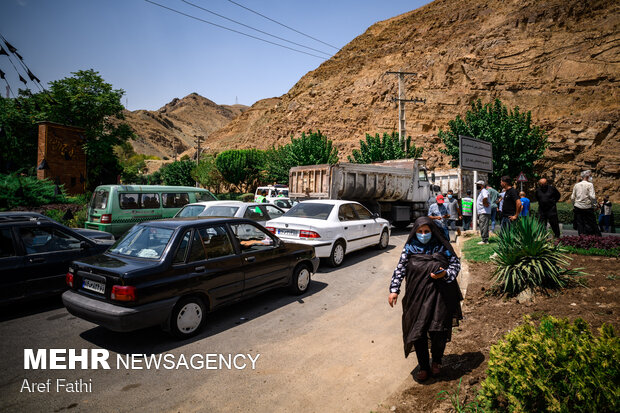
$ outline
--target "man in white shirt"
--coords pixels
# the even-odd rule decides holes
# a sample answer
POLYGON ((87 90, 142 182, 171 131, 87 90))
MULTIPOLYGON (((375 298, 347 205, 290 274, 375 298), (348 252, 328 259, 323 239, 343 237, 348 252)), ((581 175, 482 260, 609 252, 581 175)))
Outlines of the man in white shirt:
POLYGON ((594 235, 601 236, 601 234, 596 221, 595 210, 597 206, 597 202, 594 189, 592 182, 592 175, 590 170, 586 170, 581 173, 582 180, 574 186, 571 198, 574 208, 574 221, 579 235, 594 235))
POLYGON ((485 186, 485 182, 481 180, 476 182, 477 188, 479 192, 476 203, 478 218, 482 240, 477 244, 488 244, 489 234, 489 227, 491 219, 491 206, 489 200, 489 193, 485 186))

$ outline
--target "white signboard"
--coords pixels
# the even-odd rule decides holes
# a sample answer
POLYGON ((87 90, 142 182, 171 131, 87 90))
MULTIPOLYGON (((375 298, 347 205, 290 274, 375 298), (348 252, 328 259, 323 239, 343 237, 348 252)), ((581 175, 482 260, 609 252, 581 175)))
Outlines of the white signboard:
POLYGON ((492 144, 488 142, 465 136, 459 135, 460 161, 460 167, 464 169, 480 171, 492 173, 493 169, 492 154, 492 144))

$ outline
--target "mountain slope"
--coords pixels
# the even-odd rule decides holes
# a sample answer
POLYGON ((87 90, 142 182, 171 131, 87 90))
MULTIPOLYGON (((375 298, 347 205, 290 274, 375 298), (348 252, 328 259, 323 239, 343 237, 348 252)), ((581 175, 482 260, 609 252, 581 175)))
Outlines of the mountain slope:
POLYGON ((375 24, 315 70, 307 74, 285 95, 259 102, 209 137, 207 143, 212 150, 249 147, 263 148, 288 142, 290 137, 309 129, 320 129, 335 141, 343 156, 349 154, 366 132, 371 133, 398 130, 397 105, 391 100, 399 94, 397 78, 384 72, 402 69, 419 75, 406 77, 406 98, 426 98, 426 104, 406 103, 407 132, 417 144, 425 147, 425 156, 432 166, 446 166, 446 159, 437 151, 441 144, 437 136, 438 129, 447 127, 449 120, 464 114, 472 100, 480 98, 484 103, 499 98, 510 107, 518 106, 523 110, 531 110, 535 122, 549 131, 551 144, 540 166, 556 183, 565 194, 575 181, 577 172, 583 168, 594 169, 596 190, 617 190, 620 176, 620 97, 618 91, 620 68, 620 3, 613 1, 552 0, 548 1, 521 0, 513 1, 485 0, 438 0, 419 9, 375 24))
POLYGON ((131 142, 136 152, 151 155, 173 158, 175 149, 177 153, 181 153, 194 146, 194 135, 207 136, 225 125, 248 108, 243 105, 219 105, 197 94, 193 93, 181 99, 176 98, 158 110, 154 111, 141 110, 131 111, 125 111, 126 122, 132 127, 139 137, 131 142))

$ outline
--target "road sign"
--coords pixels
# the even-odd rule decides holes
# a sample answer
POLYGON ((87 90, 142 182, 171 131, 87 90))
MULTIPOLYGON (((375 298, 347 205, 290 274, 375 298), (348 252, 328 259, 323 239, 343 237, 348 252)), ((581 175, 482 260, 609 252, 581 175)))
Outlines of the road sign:
POLYGON ((488 142, 465 136, 459 135, 459 143, 460 167, 464 169, 480 171, 489 173, 493 173, 492 150, 492 144, 488 142))
POLYGON ((528 180, 524 173, 522 172, 521 171, 517 179, 517 182, 528 182, 528 180))

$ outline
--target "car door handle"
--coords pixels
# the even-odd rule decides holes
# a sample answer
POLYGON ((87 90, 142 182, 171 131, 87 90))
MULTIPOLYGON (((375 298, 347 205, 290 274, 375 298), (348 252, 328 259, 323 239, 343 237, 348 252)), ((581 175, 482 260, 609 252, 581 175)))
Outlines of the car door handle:
POLYGON ((363 225, 364 229, 367 225, 363 225))
POLYGON ((197 266, 199 267, 195 267, 195 271, 197 272, 201 272, 205 271, 205 266, 197 266))
POLYGON ((347 228, 349 227, 344 227, 345 230, 349 229, 347 228))
POLYGON ((40 257, 38 258, 29 258, 29 262, 32 263, 41 263, 45 262, 45 259, 40 257))
POLYGON ((244 259, 248 262, 254 262, 256 259, 256 257, 252 256, 251 257, 247 257, 244 259))

